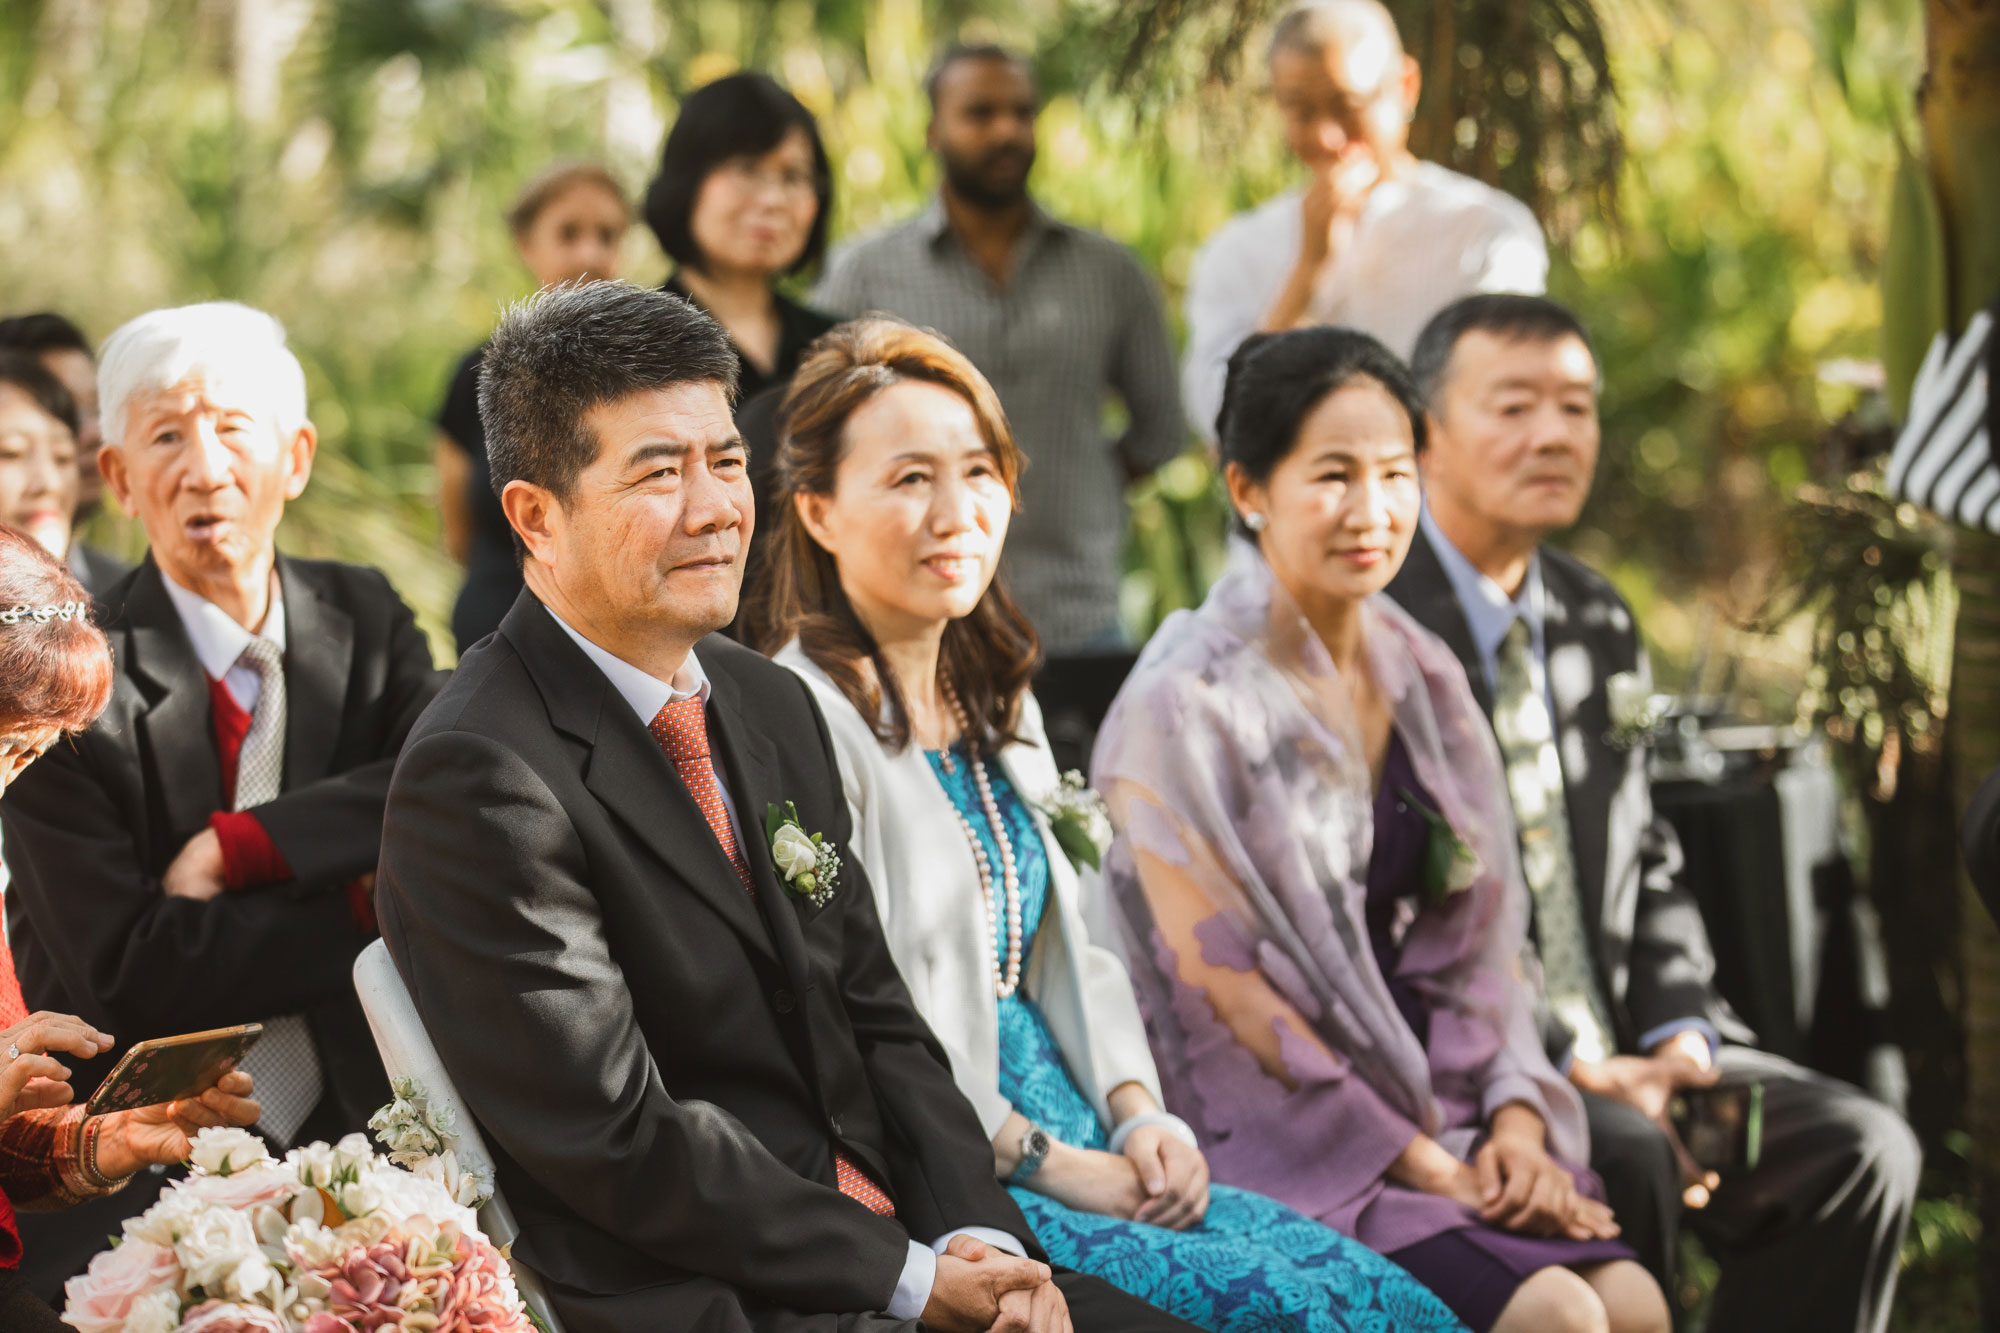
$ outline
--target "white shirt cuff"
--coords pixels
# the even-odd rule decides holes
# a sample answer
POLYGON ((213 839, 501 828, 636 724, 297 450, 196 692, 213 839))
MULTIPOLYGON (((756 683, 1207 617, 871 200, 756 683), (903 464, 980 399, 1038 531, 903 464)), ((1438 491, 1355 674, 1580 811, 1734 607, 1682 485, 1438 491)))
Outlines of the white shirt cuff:
POLYGON ((955 1236, 966 1235, 1018 1257, 1025 1257, 1025 1246, 1011 1234, 991 1228, 971 1226, 956 1229, 939 1238, 929 1249, 912 1239, 909 1246, 910 1252, 894 1293, 884 1312, 895 1319, 915 1319, 920 1317, 928 1302, 935 1280, 937 1260, 955 1236))
POLYGON ((884 1312, 893 1318, 906 1320, 919 1318, 926 1306, 935 1281, 937 1258, 933 1251, 915 1240, 910 1240, 908 1257, 894 1293, 884 1312))
POLYGON ((977 1226, 968 1226, 955 1229, 934 1242, 932 1248, 934 1255, 942 1255, 952 1239, 960 1234, 973 1238, 1018 1257, 1026 1257, 1024 1244, 1010 1234, 993 1228, 977 1226))

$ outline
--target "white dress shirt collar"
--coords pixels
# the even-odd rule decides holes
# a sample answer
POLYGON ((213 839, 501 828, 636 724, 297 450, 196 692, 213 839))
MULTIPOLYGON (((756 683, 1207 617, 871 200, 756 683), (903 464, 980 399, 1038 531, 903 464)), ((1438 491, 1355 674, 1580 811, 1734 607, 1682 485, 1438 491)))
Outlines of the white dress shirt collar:
POLYGON ((642 726, 650 726, 661 709, 672 703, 699 696, 706 705, 712 686, 694 652, 690 651, 672 682, 663 681, 612 654, 585 637, 545 605, 552 618, 602 672, 638 716, 642 726))
POLYGON ((273 568, 269 606, 261 629, 254 635, 213 602, 179 585, 162 570, 161 579, 187 634, 199 664, 210 678, 222 681, 244 711, 254 711, 263 682, 255 670, 238 662, 251 639, 260 637, 274 643, 282 654, 287 648, 286 618, 281 581, 273 568))
POLYGON ((1420 514, 1420 527, 1434 549, 1461 606, 1490 689, 1495 687, 1497 655, 1505 636, 1517 619, 1526 619, 1530 630, 1533 660, 1538 664, 1545 661, 1545 593, 1540 571, 1539 551, 1531 557, 1520 590, 1511 597, 1456 547, 1436 523, 1426 503, 1420 514))

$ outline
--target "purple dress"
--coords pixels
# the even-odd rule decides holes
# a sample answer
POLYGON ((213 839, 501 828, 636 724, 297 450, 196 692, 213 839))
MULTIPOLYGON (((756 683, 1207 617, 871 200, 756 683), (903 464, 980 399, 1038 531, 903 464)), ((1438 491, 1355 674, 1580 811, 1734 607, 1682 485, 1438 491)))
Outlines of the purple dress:
MULTIPOLYGON (((1399 733, 1393 729, 1374 806, 1374 843, 1366 878, 1365 914, 1372 950, 1397 1008, 1419 1041, 1429 1045, 1430 1012, 1425 1000, 1396 970, 1400 947, 1399 921, 1406 926, 1413 908, 1421 912, 1425 856, 1430 829, 1411 799, 1434 811, 1438 804, 1421 782, 1399 733)), ((1637 1257, 1623 1243, 1524 1236, 1481 1224, 1453 1228, 1387 1254, 1436 1294, 1476 1333, 1490 1329, 1519 1286, 1533 1273, 1551 1266, 1575 1267, 1637 1257)), ((1578 1188, 1601 1199, 1601 1185, 1589 1171, 1577 1171, 1578 1188)))

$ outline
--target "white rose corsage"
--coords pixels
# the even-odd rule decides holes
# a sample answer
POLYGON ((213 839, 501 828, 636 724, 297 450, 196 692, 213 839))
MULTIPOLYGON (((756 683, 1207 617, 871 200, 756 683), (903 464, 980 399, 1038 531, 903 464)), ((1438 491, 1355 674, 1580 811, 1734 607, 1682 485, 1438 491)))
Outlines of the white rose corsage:
POLYGON ((1076 870, 1100 868, 1102 858, 1112 839, 1112 830, 1105 802, 1077 770, 1063 773, 1057 788, 1040 807, 1058 843, 1076 870))
POLYGON ((1629 750, 1638 745, 1649 743, 1665 718, 1670 701, 1668 696, 1652 692, 1647 681, 1637 671, 1615 673, 1606 680, 1607 703, 1612 725, 1604 740, 1614 749, 1629 750))
POLYGON ((1399 793, 1405 803, 1424 819, 1428 831, 1424 864, 1424 899, 1427 906, 1440 906, 1453 896, 1471 889, 1483 872, 1483 866, 1476 853, 1443 814, 1423 803, 1406 787, 1399 793))
POLYGON ((787 801, 783 806, 767 805, 765 829, 778 875, 788 888, 817 907, 823 906, 834 896, 841 862, 838 854, 819 832, 809 833, 800 822, 794 805, 787 801))

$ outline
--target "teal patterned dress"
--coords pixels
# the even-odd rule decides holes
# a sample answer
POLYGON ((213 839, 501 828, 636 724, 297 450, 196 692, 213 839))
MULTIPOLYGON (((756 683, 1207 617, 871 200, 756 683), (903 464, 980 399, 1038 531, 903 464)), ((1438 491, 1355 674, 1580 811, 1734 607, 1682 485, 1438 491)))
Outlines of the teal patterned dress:
MULTIPOLYGON (((1209 1209, 1201 1225, 1182 1232, 1074 1210, 1022 1186, 1010 1189, 1045 1250, 1057 1264, 1097 1276, 1213 1333, 1458 1333, 1464 1328, 1437 1298, 1396 1265, 1358 1243, 1266 1197, 1219 1184, 1211 1186, 1209 1209)), ((1019 992, 998 1002, 1000 1090, 1018 1110, 1067 1145, 1107 1151, 1108 1135, 1071 1075, 1049 1027, 1033 1000, 1019 992)), ((1024 941, 1033 941, 1048 900, 1048 855, 1029 811, 997 763, 987 764, 988 781, 1016 856, 1024 941)), ((935 776, 985 846, 990 866, 1001 866, 963 745, 953 746, 951 771, 945 771, 943 751, 927 751, 935 776)))

